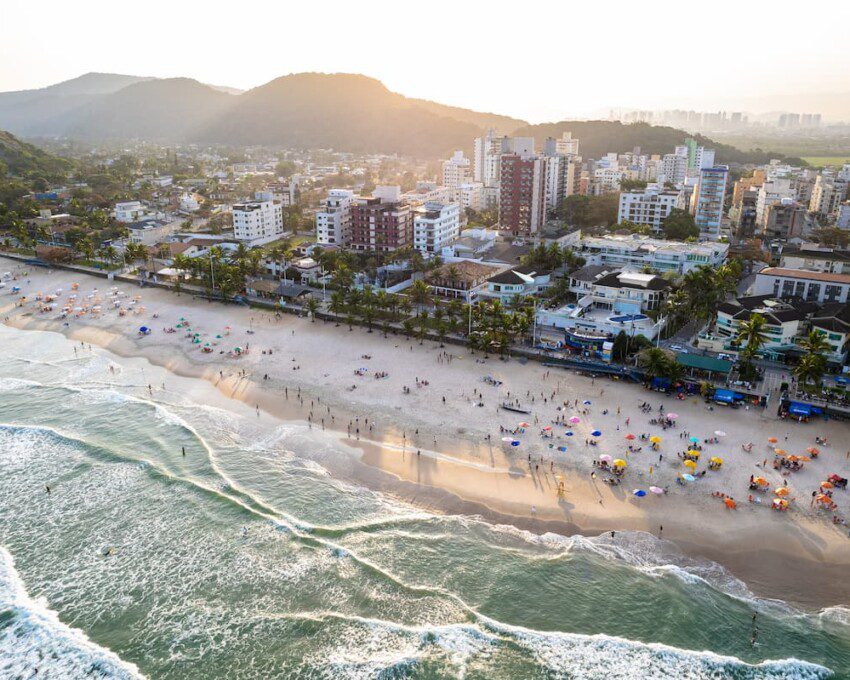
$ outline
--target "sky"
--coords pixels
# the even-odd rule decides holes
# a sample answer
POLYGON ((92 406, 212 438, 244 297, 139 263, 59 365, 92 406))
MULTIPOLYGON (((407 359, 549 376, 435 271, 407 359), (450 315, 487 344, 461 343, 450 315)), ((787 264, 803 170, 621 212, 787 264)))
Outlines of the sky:
POLYGON ((373 1, 287 1, 149 0, 142 2, 91 0, 0 0, 0 91, 41 87, 93 71, 164 77, 187 76, 209 83, 248 89, 289 73, 307 71, 360 73, 377 78, 395 92, 458 106, 515 116, 534 122, 607 114, 609 108, 695 108, 705 110, 740 107, 755 111, 794 95, 804 107, 806 94, 850 92, 850 0, 818 0, 807 7, 791 1, 704 0, 689 2, 666 0, 525 1, 511 4, 481 0, 373 1))

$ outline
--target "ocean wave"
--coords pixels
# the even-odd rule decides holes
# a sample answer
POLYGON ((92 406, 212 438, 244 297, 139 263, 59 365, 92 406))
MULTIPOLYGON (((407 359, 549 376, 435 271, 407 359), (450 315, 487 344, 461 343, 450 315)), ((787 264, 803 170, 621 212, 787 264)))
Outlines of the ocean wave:
POLYGON ((43 600, 31 598, 15 568, 13 556, 0 545, 0 619, 4 619, 0 631, 0 677, 28 677, 37 672, 38 676, 72 680, 83 677, 95 677, 123 680, 144 678, 135 665, 122 660, 113 652, 92 642, 84 633, 61 622, 57 613, 49 608, 43 600))
POLYGON ((31 387, 40 387, 42 384, 35 381, 9 377, 0 377, 0 391, 9 391, 23 389, 31 387))

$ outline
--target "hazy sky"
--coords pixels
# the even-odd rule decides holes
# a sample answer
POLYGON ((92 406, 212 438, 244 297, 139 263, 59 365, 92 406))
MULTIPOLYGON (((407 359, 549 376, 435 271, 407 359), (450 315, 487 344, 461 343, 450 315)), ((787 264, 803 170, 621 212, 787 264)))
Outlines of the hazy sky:
POLYGON ((116 0, 0 0, 0 91, 39 87, 93 71, 165 77, 186 76, 210 83, 248 89, 290 72, 358 72, 380 79, 393 91, 455 105, 513 115, 537 122, 606 111, 609 106, 718 108, 739 105, 744 96, 755 110, 761 97, 812 92, 850 92, 850 0, 818 0, 809 3, 742 0, 549 1, 526 0, 509 4, 474 0, 395 2, 299 0, 295 2, 148 0, 139 3, 116 0))

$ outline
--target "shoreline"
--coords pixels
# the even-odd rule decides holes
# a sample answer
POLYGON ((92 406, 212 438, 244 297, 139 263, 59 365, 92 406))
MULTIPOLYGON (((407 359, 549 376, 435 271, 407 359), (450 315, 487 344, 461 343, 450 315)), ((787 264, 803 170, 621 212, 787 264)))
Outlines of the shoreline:
MULTIPOLYGON (((481 399, 491 404, 477 411, 471 404, 472 372, 496 372, 510 385, 522 373, 540 386, 539 367, 491 360, 484 369, 460 356, 448 362, 458 377, 448 405, 443 405, 432 386, 439 380, 428 377, 429 385, 415 391, 418 402, 425 392, 435 392, 426 409, 403 406, 401 391, 381 401, 371 388, 383 380, 361 381, 356 391, 343 386, 353 379, 319 372, 302 381, 300 369, 282 373, 291 352, 276 347, 269 359, 252 350, 251 359, 270 374, 268 381, 235 374, 234 365, 216 354, 194 358, 167 334, 137 340, 125 331, 138 322, 133 318, 77 322, 66 328, 52 318, 20 315, 26 308, 10 308, 4 294, 0 305, 10 327, 58 332, 74 340, 89 343, 123 358, 142 358, 179 376, 207 381, 226 397, 260 409, 279 420, 306 422, 313 405, 313 427, 320 428, 319 408, 330 409, 336 420, 325 423, 326 432, 353 451, 353 480, 439 514, 479 515, 493 524, 506 524, 536 533, 597 535, 609 531, 647 531, 674 543, 686 556, 709 559, 724 566, 758 596, 778 598, 808 607, 823 607, 850 602, 841 574, 850 564, 850 544, 846 532, 807 512, 784 515, 739 502, 740 512, 726 512, 704 487, 701 494, 676 488, 661 498, 633 499, 630 488, 653 483, 643 471, 630 471, 622 487, 612 488, 589 478, 591 449, 579 445, 555 466, 555 450, 536 447, 531 463, 521 454, 504 449, 488 425, 511 418, 497 410, 493 421, 491 394, 481 399), (346 435, 345 424, 350 419, 363 426, 365 417, 378 424, 359 439, 346 435), (464 411, 483 414, 464 428, 464 411), (557 475, 564 477, 566 494, 557 496, 557 475), (303 404, 284 390, 300 390, 303 404), (491 444, 483 439, 488 432, 494 437, 491 444)), ((140 290, 147 297, 153 297, 161 319, 146 322, 156 326, 172 321, 176 310, 246 327, 246 317, 268 319, 268 327, 258 325, 250 343, 277 336, 317 342, 320 334, 335 352, 354 341, 356 352, 376 353, 393 346, 414 371, 430 377, 436 349, 430 341, 421 348, 403 337, 349 330, 286 315, 276 323, 268 312, 221 306, 162 291, 140 290)), ((581 393, 614 392, 617 406, 633 398, 658 399, 640 388, 605 380, 595 381, 557 370, 558 392, 564 382, 581 393)), ((40 280, 83 281, 82 286, 91 287, 85 277, 64 273, 61 277, 37 271, 40 280)), ((761 428, 788 429, 761 414, 748 414, 761 428)), ((289 363, 306 362, 299 350, 289 363)), ((675 408, 683 413, 693 405, 677 403, 675 408)), ((593 403, 611 400, 600 393, 593 403)))

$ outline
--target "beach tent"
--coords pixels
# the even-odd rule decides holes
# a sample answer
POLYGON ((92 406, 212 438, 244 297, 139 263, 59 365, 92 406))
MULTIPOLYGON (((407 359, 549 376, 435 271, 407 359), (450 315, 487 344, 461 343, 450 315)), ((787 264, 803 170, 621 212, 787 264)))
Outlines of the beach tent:
POLYGON ((718 388, 712 398, 717 402, 730 404, 743 399, 743 395, 732 390, 722 389, 718 388))
POLYGON ((813 413, 811 405, 806 404, 799 402, 792 401, 789 404, 788 410, 790 414, 797 416, 809 417, 813 413))

